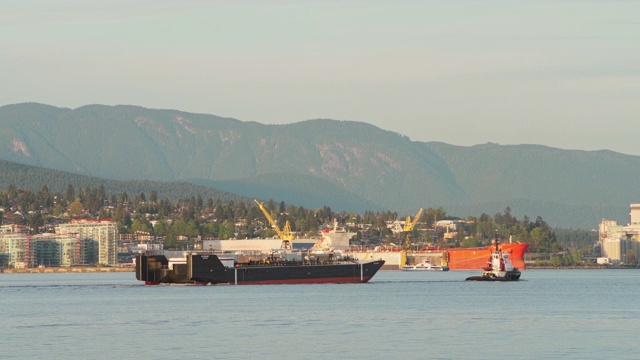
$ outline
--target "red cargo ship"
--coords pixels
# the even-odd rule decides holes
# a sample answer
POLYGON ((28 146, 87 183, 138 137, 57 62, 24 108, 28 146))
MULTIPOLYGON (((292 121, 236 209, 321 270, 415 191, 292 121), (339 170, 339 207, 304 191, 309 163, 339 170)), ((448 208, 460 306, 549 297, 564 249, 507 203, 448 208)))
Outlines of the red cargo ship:
MULTIPOLYGON (((443 253, 443 258, 448 259, 447 264, 450 270, 481 270, 486 266, 487 260, 491 256, 494 246, 472 248, 448 248, 440 249, 443 253)), ((528 244, 518 243, 504 243, 499 245, 499 249, 504 253, 508 253, 514 267, 524 270, 526 267, 524 260, 524 254, 529 252, 529 248, 528 244)))

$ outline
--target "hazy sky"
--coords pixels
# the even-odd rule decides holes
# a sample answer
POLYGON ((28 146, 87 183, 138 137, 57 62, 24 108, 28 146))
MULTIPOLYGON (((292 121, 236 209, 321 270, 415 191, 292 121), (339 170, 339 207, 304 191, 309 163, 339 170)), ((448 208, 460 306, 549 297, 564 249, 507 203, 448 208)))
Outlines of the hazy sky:
POLYGON ((456 1, 452 0, 426 1, 152 1, 112 0, 104 1, 0 0, 0 105, 31 101, 72 108, 88 104, 128 104, 212 114, 268 124, 282 124, 317 118, 363 121, 420 141, 439 141, 464 146, 493 142, 504 144, 541 144, 566 149, 607 149, 640 156, 640 1, 456 1))

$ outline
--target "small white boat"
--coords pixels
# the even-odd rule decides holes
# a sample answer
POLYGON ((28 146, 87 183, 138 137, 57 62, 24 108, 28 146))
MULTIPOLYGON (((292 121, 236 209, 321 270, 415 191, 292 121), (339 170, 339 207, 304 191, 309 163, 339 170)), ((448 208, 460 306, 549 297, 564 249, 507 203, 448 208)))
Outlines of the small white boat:
POLYGON ((449 270, 448 266, 442 266, 433 264, 427 260, 423 260, 423 261, 417 264, 413 265, 406 265, 401 268, 402 271, 447 271, 449 270))

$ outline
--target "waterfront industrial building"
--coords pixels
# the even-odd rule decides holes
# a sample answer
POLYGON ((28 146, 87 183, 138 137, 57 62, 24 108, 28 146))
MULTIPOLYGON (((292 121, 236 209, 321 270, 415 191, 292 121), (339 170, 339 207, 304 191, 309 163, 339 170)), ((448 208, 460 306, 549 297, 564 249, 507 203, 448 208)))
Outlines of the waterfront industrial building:
POLYGON ((599 243, 602 257, 597 260, 602 264, 621 264, 635 265, 640 257, 640 203, 630 204, 630 223, 626 225, 619 225, 616 220, 603 219, 599 226, 599 243))

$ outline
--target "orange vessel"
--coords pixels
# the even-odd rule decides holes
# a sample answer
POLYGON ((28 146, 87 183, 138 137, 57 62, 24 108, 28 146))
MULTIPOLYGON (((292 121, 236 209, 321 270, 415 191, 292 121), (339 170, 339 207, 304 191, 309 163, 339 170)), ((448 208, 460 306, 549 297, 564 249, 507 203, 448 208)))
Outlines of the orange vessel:
MULTIPOLYGON (((494 246, 471 248, 448 248, 440 249, 443 253, 443 258, 448 260, 447 264, 450 270, 480 270, 487 265, 487 261, 491 255, 494 246)), ((499 245, 500 251, 510 254, 510 258, 513 266, 521 270, 526 269, 524 258, 524 254, 529 252, 529 248, 528 244, 518 243, 505 243, 499 245)))

